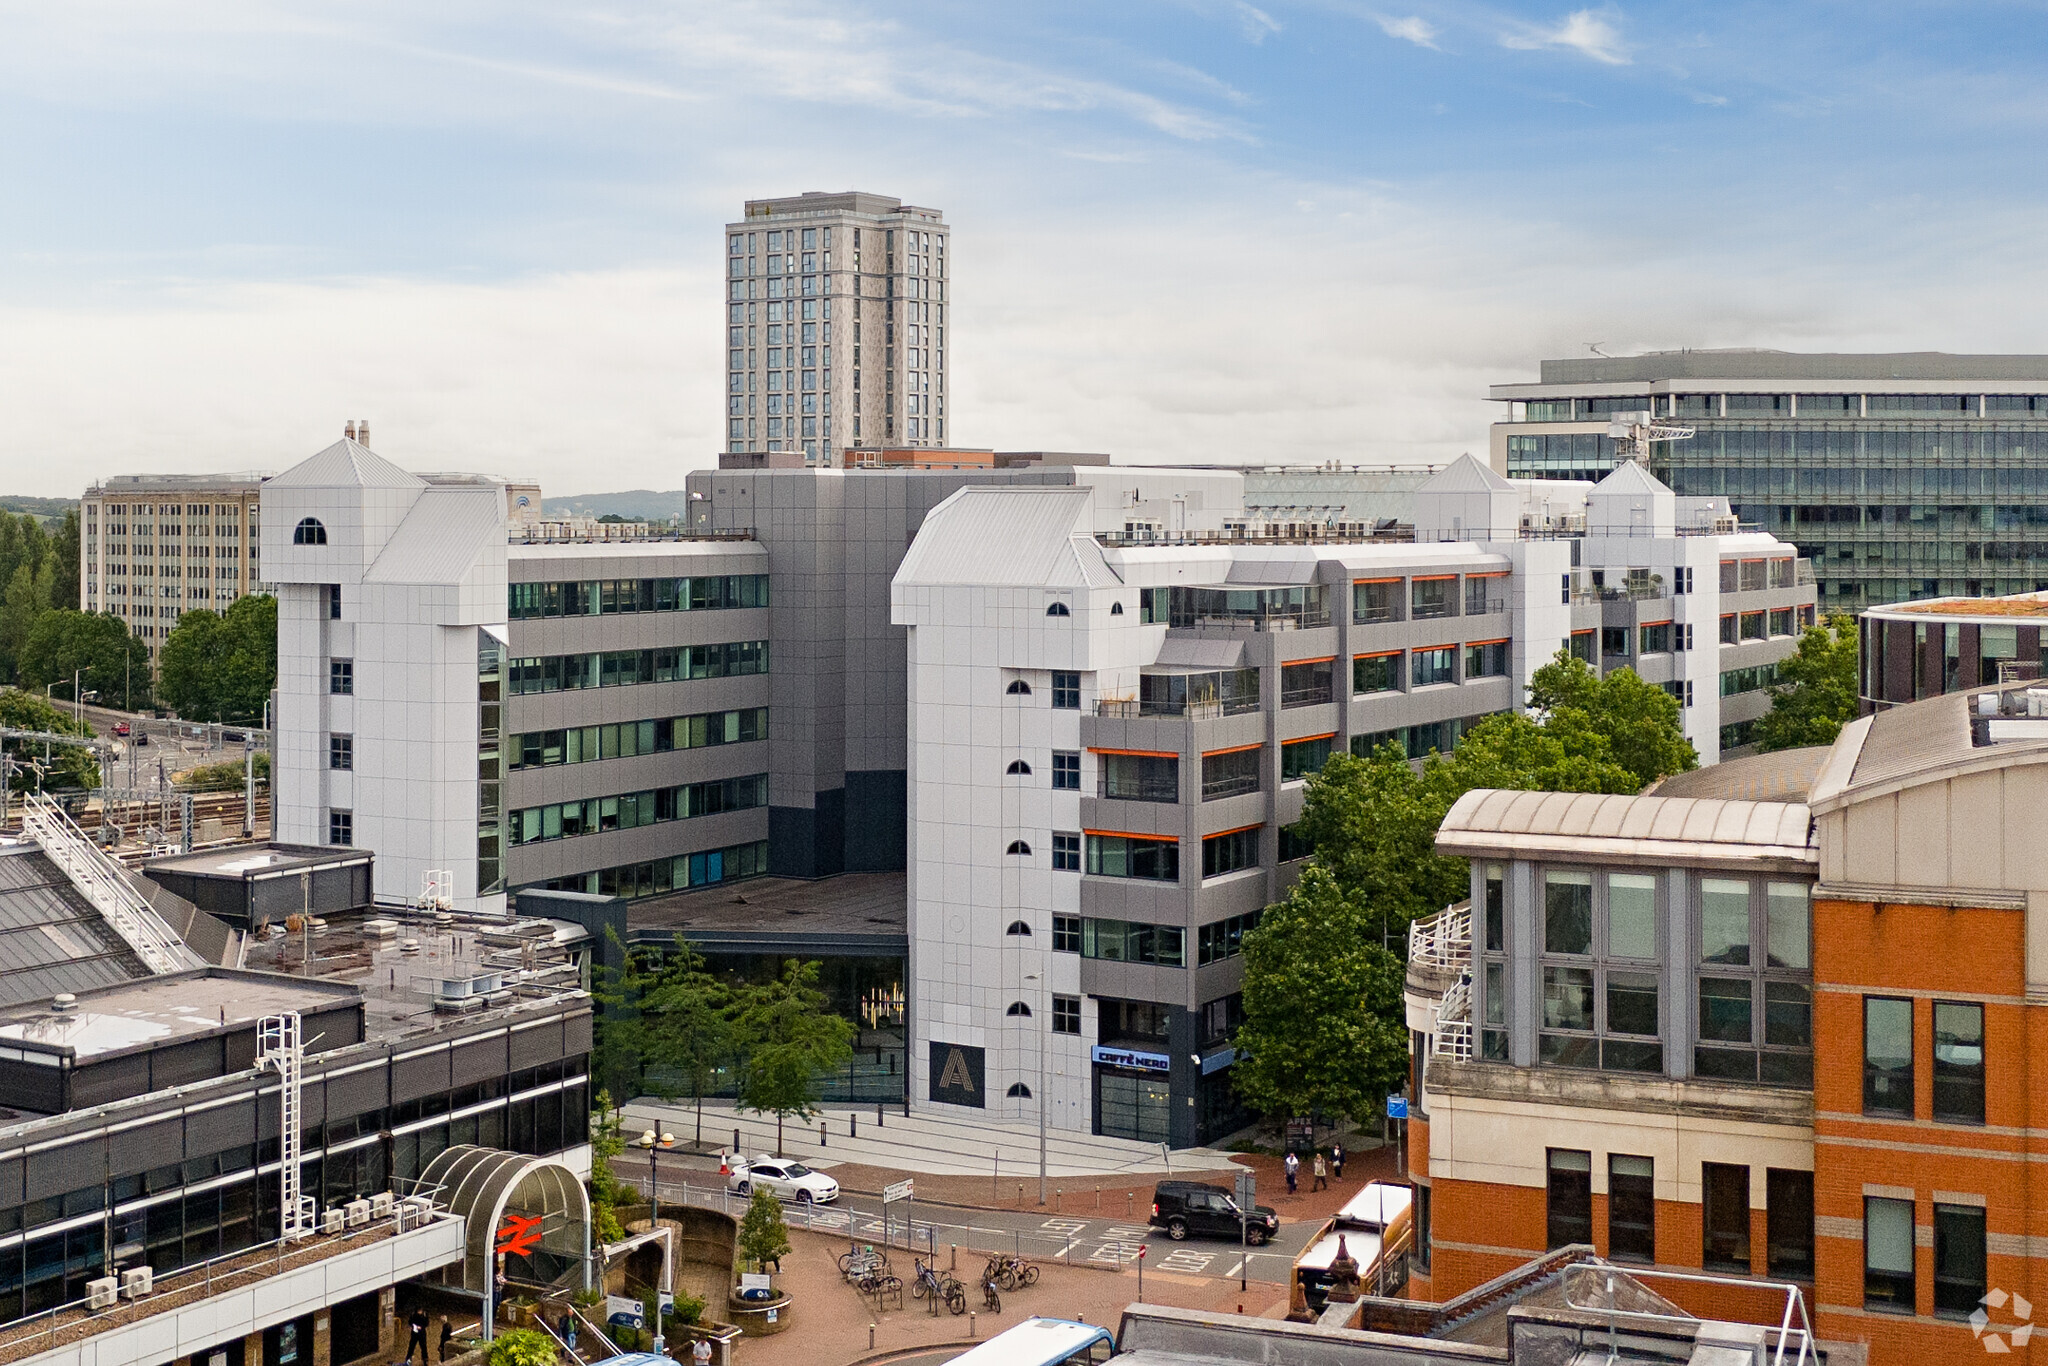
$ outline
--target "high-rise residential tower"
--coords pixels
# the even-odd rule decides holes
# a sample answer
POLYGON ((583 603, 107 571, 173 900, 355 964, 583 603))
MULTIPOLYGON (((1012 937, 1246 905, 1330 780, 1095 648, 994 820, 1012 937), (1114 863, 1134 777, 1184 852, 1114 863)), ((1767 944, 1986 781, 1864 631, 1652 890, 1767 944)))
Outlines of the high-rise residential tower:
POLYGON ((946 340, 949 230, 941 212, 875 194, 807 192, 795 197, 747 201, 743 220, 726 224, 727 292, 725 347, 727 359, 726 449, 731 452, 801 451, 811 462, 833 464, 833 451, 856 447, 946 445, 946 340))
POLYGON ((223 612, 238 597, 263 590, 258 549, 261 473, 224 475, 149 475, 112 477, 87 489, 81 498, 80 587, 83 610, 116 614, 147 644, 153 660, 182 612, 203 608, 223 612))

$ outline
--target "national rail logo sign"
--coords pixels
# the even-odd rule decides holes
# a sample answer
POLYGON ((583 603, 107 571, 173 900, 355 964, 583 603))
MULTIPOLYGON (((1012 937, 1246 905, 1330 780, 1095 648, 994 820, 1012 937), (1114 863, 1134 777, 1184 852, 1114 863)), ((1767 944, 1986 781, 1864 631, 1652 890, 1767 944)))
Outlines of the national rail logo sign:
POLYGON ((508 1212, 495 1233, 495 1253, 502 1255, 528 1255, 537 1247, 542 1236, 543 1216, 527 1216, 508 1212))

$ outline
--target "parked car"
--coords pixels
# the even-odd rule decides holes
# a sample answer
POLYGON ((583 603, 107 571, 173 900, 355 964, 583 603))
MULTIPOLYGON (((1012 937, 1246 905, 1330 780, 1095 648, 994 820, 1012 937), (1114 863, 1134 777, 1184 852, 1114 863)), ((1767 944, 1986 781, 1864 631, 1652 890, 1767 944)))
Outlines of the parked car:
POLYGON ((840 1192, 836 1181, 793 1160, 762 1155, 752 1160, 734 1159, 729 1163, 728 1188, 741 1196, 749 1196, 755 1188, 767 1189, 780 1200, 804 1203, 830 1203, 837 1199, 840 1192))
POLYGON ((230 744, 247 742, 248 736, 244 731, 229 729, 221 732, 221 742, 230 744))
POLYGON ((1254 1246, 1269 1242, 1280 1225, 1275 1210, 1259 1204, 1243 1218, 1230 1190, 1195 1182, 1168 1181, 1157 1184, 1149 1222, 1152 1227, 1163 1229, 1176 1241, 1194 1235, 1237 1240, 1241 1234, 1254 1246))
POLYGON ((126 737, 130 735, 131 731, 131 725, 127 722, 117 722, 113 725, 112 732, 116 737, 126 737))

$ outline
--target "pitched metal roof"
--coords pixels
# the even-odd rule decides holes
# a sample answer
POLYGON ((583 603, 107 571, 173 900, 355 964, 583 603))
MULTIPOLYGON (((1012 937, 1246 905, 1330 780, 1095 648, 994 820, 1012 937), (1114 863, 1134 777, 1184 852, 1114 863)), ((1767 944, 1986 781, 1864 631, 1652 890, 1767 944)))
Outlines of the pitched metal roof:
POLYGON ((0 849, 0 1007, 45 1000, 63 992, 77 993, 151 975, 149 970, 130 946, 72 884, 61 869, 31 843, 0 849))
POLYGON ((1719 799, 1477 789, 1462 795, 1440 826, 1436 843, 1439 854, 1596 861, 1755 861, 1817 864, 1819 852, 1810 839, 1811 817, 1804 802, 1768 802, 1719 799))
POLYGON ((427 487, 364 575, 365 581, 416 584, 451 584, 460 582, 482 552, 494 543, 502 544, 506 534, 502 491, 497 489, 427 487))
POLYGON ((896 576, 897 583, 923 585, 989 585, 1009 587, 1113 587, 1123 582, 1107 563, 1091 532, 1092 490, 1082 487, 968 486, 955 492, 928 514, 896 576))
POLYGON ((1420 485, 1416 493, 1514 492, 1516 486, 1467 452, 1420 485))
POLYGON ((266 482, 266 487, 337 487, 426 488, 426 481, 397 467, 351 439, 344 438, 266 482))

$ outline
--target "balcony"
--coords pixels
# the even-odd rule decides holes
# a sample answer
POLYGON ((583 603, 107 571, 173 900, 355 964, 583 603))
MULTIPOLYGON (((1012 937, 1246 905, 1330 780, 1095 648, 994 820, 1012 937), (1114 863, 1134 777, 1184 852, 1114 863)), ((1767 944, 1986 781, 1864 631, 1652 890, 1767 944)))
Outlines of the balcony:
POLYGON ((1102 718, 1128 720, 1146 718, 1185 718, 1191 720, 1207 720, 1259 711, 1260 705, 1257 698, 1236 698, 1228 701, 1208 700, 1139 699, 1099 700, 1096 705, 1095 715, 1102 718))

